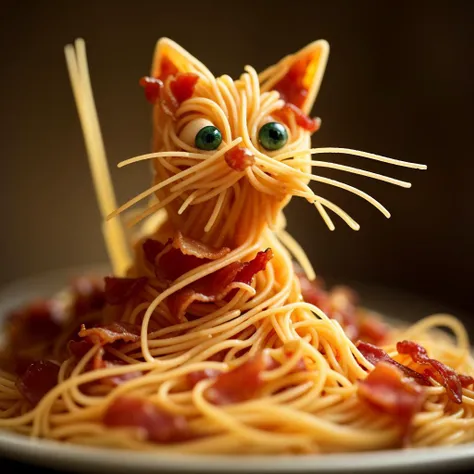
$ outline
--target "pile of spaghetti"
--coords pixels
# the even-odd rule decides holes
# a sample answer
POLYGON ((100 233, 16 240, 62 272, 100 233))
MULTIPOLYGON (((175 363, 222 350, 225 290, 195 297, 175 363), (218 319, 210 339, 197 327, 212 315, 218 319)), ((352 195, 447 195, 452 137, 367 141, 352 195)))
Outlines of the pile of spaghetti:
MULTIPOLYGON (((351 225, 357 225, 341 209, 313 193, 305 181, 311 176, 306 167, 311 164, 308 129, 316 127, 302 110, 283 101, 285 80, 301 66, 279 73, 275 68, 259 76, 249 68, 238 82, 226 77, 216 80, 169 41, 160 45, 184 70, 179 83, 172 78, 146 82, 150 99, 168 97, 155 105, 160 132, 154 147, 155 185, 146 195, 155 195, 148 209, 133 219, 153 218, 134 239, 132 260, 125 273, 103 278, 83 277, 49 299, 33 302, 8 316, 0 368, 0 426, 27 435, 87 445, 142 450, 190 453, 320 453, 465 443, 474 439, 474 365, 465 328, 450 315, 432 315, 411 327, 391 327, 359 304, 356 293, 345 287, 326 288, 315 275, 303 252, 285 231, 281 210, 292 195, 310 198, 330 227, 332 222, 324 208, 332 209, 351 225), (222 130, 222 148, 204 153, 189 146, 176 132, 203 115, 222 130), (280 154, 261 153, 255 144, 261 122, 271 114, 284 122, 290 136, 288 148, 280 154), (177 84, 186 84, 191 93, 183 97, 177 84), (448 328, 455 337, 449 336, 439 328, 448 328)), ((81 83, 80 61, 70 67, 82 114, 89 117, 91 104, 81 83)), ((93 154, 97 139, 89 120, 85 130, 93 154)), ((117 251, 120 235, 109 229, 111 237, 117 251)))

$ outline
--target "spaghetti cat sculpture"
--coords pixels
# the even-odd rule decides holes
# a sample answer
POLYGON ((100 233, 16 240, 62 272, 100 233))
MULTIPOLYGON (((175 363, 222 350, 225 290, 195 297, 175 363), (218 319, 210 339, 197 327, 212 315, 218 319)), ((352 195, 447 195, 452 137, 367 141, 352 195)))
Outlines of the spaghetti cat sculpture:
POLYGON ((388 211, 371 196, 343 182, 313 174, 312 169, 325 168, 357 174, 407 188, 409 183, 354 167, 313 159, 313 155, 342 153, 420 170, 425 166, 344 148, 311 148, 311 134, 319 130, 320 120, 309 117, 321 83, 329 50, 325 40, 311 44, 259 74, 249 66, 237 81, 227 76, 215 77, 204 65, 168 38, 158 42, 150 76, 140 79, 147 99, 153 104, 153 152, 121 162, 120 166, 151 160, 154 176, 152 186, 119 208, 115 202, 90 85, 83 40, 65 50, 103 220, 103 231, 114 272, 101 283, 86 281, 55 298, 40 308, 42 322, 55 316, 54 337, 46 338, 33 333, 31 321, 38 322, 38 307, 26 308, 14 318, 7 336, 9 346, 0 375, 0 425, 35 436, 97 446, 184 453, 302 453, 351 451, 397 447, 404 443, 419 446, 449 444, 473 441, 472 390, 474 366, 465 329, 452 315, 431 315, 408 329, 388 328, 359 306, 350 290, 339 287, 329 292, 320 285, 303 250, 285 230, 283 210, 293 196, 301 197, 313 204, 331 231, 335 214, 356 231, 360 226, 343 209, 310 188, 311 181, 340 188, 363 198, 389 217, 388 211), (434 330, 437 326, 448 326, 457 337, 456 343, 434 330), (35 361, 19 371, 18 359, 35 361), (134 231, 132 237, 121 227, 124 220, 134 231), (145 202, 146 208, 131 212, 130 207, 145 202), (57 328, 58 306, 65 321, 57 328))

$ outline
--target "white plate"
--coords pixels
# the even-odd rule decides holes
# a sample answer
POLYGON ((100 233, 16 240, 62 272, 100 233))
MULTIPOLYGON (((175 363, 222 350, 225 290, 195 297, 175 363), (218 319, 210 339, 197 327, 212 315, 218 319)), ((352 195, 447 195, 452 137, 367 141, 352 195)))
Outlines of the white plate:
MULTIPOLYGON (((427 471, 432 472, 466 466, 474 462, 474 444, 445 448, 436 448, 323 455, 287 456, 232 456, 158 455, 106 449, 96 449, 66 444, 45 440, 32 440, 26 437, 5 431, 0 431, 0 454, 10 458, 55 468, 85 472, 104 470, 115 474, 122 473, 194 473, 347 473, 378 473, 427 471)), ((109 270, 106 265, 68 269, 52 272, 12 284, 0 291, 0 324, 6 312, 24 302, 39 296, 48 296, 65 286, 71 277, 89 273, 105 274, 109 270)), ((371 306, 378 310, 387 308, 391 301, 404 302, 419 310, 425 307, 431 307, 432 303, 420 303, 411 295, 397 293, 395 298, 393 293, 384 290, 359 287, 365 302, 373 302, 371 306)), ((410 313, 409 319, 424 315, 410 313)), ((390 316, 395 316, 392 309, 390 316)))

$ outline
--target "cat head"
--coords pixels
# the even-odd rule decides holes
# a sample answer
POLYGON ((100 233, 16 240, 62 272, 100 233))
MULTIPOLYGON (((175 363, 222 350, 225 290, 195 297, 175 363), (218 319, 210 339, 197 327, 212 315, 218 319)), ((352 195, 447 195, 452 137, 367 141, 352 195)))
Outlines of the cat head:
MULTIPOLYGON (((152 194, 156 198, 135 222, 164 208, 173 228, 193 237, 219 244, 234 245, 255 237, 267 226, 275 226, 283 208, 292 196, 300 196, 313 203, 330 228, 335 228, 327 209, 337 214, 353 228, 358 230, 358 224, 338 206, 313 192, 308 185, 311 180, 337 186, 359 195, 379 208, 386 215, 390 215, 383 206, 365 193, 344 183, 312 174, 312 166, 319 166, 353 172, 408 187, 407 183, 342 165, 312 161, 312 155, 323 151, 336 152, 337 149, 311 149, 311 136, 320 127, 320 119, 309 117, 320 88, 329 53, 328 43, 323 40, 316 41, 259 73, 247 65, 237 81, 226 75, 215 77, 208 68, 173 41, 163 38, 157 43, 150 76, 141 79, 147 99, 153 104, 153 153, 127 160, 126 164, 144 159, 153 159, 154 182, 152 187, 123 206, 118 212, 152 194)), ((420 166, 346 149, 354 154, 413 167, 420 166)))

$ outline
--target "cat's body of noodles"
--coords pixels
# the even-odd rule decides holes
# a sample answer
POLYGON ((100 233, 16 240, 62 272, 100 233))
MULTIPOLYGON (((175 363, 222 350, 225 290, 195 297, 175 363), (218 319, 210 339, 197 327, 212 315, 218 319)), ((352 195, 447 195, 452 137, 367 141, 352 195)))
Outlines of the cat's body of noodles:
POLYGON ((68 63, 102 213, 109 217, 103 228, 115 275, 104 279, 79 278, 68 290, 11 314, 0 374, 0 426, 26 435, 94 446, 169 452, 226 454, 319 453, 456 444, 474 440, 473 362, 466 330, 452 315, 433 315, 410 327, 390 327, 359 305, 353 293, 345 288, 324 289, 303 252, 286 231, 282 210, 292 196, 304 197, 315 206, 330 229, 335 228, 329 210, 357 230, 359 225, 343 210, 311 189, 310 181, 337 186, 358 195, 389 216, 388 211, 372 197, 344 183, 311 173, 313 166, 355 173, 405 187, 410 184, 356 168, 311 159, 314 154, 344 153, 417 169, 423 166, 347 149, 311 148, 311 135, 319 126, 319 121, 308 117, 320 85, 328 53, 326 42, 315 42, 258 75, 250 66, 238 81, 226 76, 215 78, 206 67, 168 39, 159 41, 151 76, 142 80, 148 100, 154 104, 154 153, 128 160, 124 165, 151 159, 155 177, 152 187, 116 211, 89 82, 83 42, 67 49, 68 63), (123 230, 119 214, 145 198, 148 207, 129 214, 127 222, 141 228, 132 235, 123 230), (450 328, 455 337, 447 337, 438 327, 450 328))

